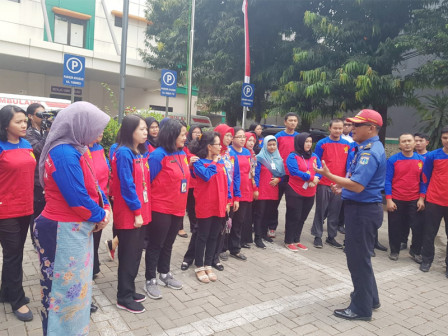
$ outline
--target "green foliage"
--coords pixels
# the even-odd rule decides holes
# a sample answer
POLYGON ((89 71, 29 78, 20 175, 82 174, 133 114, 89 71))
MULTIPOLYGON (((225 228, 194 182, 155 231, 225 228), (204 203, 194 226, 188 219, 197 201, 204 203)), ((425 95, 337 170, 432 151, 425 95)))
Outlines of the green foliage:
POLYGON ((116 136, 120 127, 120 125, 117 120, 111 118, 103 133, 103 138, 101 142, 101 143, 104 148, 107 158, 109 154, 109 152, 110 146, 116 142, 116 136))
POLYGON ((430 143, 427 149, 432 150, 441 147, 441 131, 443 127, 448 125, 448 95, 442 92, 442 94, 423 96, 417 105, 417 110, 421 117, 422 122, 421 127, 422 132, 428 135, 430 139, 430 143))

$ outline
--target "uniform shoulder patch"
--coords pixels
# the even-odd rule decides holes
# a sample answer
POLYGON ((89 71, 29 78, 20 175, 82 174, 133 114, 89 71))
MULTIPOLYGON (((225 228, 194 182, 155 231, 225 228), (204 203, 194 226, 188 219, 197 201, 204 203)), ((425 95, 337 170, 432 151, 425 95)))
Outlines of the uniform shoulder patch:
POLYGON ((370 156, 366 155, 362 155, 364 156, 361 156, 359 163, 362 165, 367 165, 370 159, 370 156))

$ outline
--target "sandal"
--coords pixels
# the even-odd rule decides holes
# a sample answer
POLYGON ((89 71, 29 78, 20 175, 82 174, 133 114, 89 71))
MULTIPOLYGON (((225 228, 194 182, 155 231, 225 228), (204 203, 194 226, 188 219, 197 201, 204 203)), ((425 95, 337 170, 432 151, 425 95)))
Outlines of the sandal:
POLYGON ((213 282, 217 280, 217 276, 216 275, 213 271, 211 266, 205 266, 205 272, 207 275, 209 279, 209 280, 213 282))
POLYGON ((209 283, 210 281, 209 277, 208 276, 205 271, 205 267, 200 267, 195 269, 196 276, 199 281, 203 283, 209 283))

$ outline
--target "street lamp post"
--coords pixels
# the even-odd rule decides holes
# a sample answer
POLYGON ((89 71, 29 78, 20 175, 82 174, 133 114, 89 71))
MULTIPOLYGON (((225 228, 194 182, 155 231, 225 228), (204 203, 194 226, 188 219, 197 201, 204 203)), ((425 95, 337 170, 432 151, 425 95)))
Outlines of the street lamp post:
POLYGON ((195 0, 192 0, 191 8, 190 37, 190 42, 188 66, 188 82, 187 105, 187 114, 186 119, 187 125, 190 125, 191 121, 192 89, 192 78, 193 60, 194 38, 195 13, 195 0))
POLYGON ((123 3, 122 29, 121 57, 120 64, 120 84, 119 105, 119 109, 118 122, 121 123, 124 115, 124 97, 125 91, 126 69, 127 42, 128 25, 129 5, 129 0, 124 0, 123 3))

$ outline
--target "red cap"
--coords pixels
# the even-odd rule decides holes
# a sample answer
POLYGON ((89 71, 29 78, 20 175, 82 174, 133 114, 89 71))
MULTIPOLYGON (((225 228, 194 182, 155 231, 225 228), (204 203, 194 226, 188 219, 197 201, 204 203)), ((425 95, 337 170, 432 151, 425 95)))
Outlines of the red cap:
POLYGON ((359 124, 360 123, 370 123, 374 124, 378 126, 382 126, 383 124, 383 120, 381 116, 377 111, 369 109, 362 109, 356 116, 351 118, 347 118, 346 121, 359 124))

